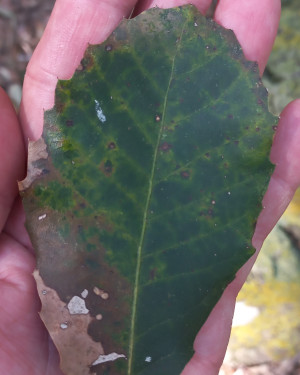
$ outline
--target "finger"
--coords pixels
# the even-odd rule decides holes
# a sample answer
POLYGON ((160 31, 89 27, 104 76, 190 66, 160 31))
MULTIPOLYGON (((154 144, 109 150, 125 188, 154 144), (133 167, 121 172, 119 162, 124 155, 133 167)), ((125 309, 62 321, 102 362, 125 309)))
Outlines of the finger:
POLYGON ((220 299, 212 311, 209 317, 197 335, 194 344, 195 354, 185 368, 181 375, 197 375, 201 374, 210 375, 217 375, 222 364, 227 347, 230 335, 233 316, 235 307, 236 297, 247 277, 259 253, 257 252, 238 272, 234 281, 228 286, 220 299))
POLYGON ((0 350, 0 355, 1 373, 10 374, 41 374, 62 375, 58 368, 58 357, 57 353, 52 354, 51 362, 52 371, 46 372, 51 347, 48 339, 48 335, 40 319, 38 312, 40 308, 40 303, 37 294, 36 286, 32 274, 35 264, 34 257, 21 245, 8 235, 2 234, 0 237, 0 276, 1 298, 0 321, 0 337, 2 338, 0 350))
POLYGON ((26 72, 23 88, 23 97, 20 109, 20 116, 26 138, 37 139, 41 136, 42 131, 44 110, 50 109, 54 103, 54 95, 57 79, 70 79, 81 60, 88 44, 100 43, 106 39, 116 27, 122 18, 130 14, 136 0, 112 0, 108 1, 94 0, 57 0, 51 16, 42 38, 33 55, 26 72))
POLYGON ((195 354, 186 366, 181 375, 197 375, 201 374, 210 375, 217 375, 222 364, 226 350, 230 334, 232 318, 235 304, 235 294, 228 287, 210 314, 208 319, 197 335, 194 344, 195 354))
POLYGON ((25 228, 25 214, 20 196, 17 196, 12 206, 12 208, 8 217, 5 225, 2 231, 13 238, 21 244, 32 253, 34 253, 30 239, 28 234, 25 228))
POLYGON ((257 226, 253 240, 254 245, 257 249, 261 246, 264 239, 274 226, 287 207, 300 183, 300 98, 290 103, 282 112, 272 147, 270 159, 276 166, 269 185, 268 190, 263 200, 263 210, 260 215, 257 222, 257 226))
POLYGON ((3 90, 0 87, 0 208, 0 232, 1 232, 11 209, 18 192, 17 180, 21 180, 24 176, 25 170, 25 150, 22 135, 15 111, 9 99, 3 90))
POLYGON ((135 14, 138 14, 147 9, 155 7, 163 8, 163 9, 175 7, 184 5, 188 4, 192 4, 196 6, 203 14, 205 14, 209 8, 211 4, 212 0, 142 0, 140 1, 139 1, 135 9, 135 14))
POLYGON ((244 53, 247 59, 258 62, 261 75, 266 65, 269 56, 276 36, 280 17, 281 5, 280 0, 251 0, 219 0, 215 15, 215 20, 221 25, 234 31, 237 38, 243 48, 244 53))

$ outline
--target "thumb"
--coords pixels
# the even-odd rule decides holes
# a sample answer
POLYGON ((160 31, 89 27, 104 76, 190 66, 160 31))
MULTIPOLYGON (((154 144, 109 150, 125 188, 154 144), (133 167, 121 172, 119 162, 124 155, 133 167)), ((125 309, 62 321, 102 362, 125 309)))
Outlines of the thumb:
POLYGON ((129 14, 134 6, 136 0, 112 0, 108 1, 100 0, 57 0, 44 34, 33 55, 26 72, 23 88, 23 96, 20 109, 20 117, 25 137, 34 140, 38 139, 42 134, 44 110, 52 108, 54 104, 54 95, 57 79, 70 79, 82 58, 87 45, 103 42, 117 26, 121 19, 129 14))

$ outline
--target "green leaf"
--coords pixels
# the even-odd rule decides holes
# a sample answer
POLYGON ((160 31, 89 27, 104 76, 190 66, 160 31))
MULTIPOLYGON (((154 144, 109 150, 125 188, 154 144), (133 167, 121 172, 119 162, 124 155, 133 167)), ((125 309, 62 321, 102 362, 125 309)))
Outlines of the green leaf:
POLYGON ((233 33, 204 18, 192 5, 168 10, 152 9, 131 20, 124 20, 103 45, 89 47, 80 66, 72 79, 58 83, 54 108, 45 115, 44 139, 33 146, 31 177, 25 182, 24 203, 27 215, 27 226, 38 255, 38 270, 35 274, 43 307, 41 315, 61 354, 62 368, 66 375, 89 374, 89 366, 97 374, 152 375, 179 374, 192 354, 193 339, 226 287, 234 278, 236 272, 253 253, 251 237, 272 168, 268 156, 276 118, 268 112, 267 93, 260 80, 256 63, 246 61, 233 33))

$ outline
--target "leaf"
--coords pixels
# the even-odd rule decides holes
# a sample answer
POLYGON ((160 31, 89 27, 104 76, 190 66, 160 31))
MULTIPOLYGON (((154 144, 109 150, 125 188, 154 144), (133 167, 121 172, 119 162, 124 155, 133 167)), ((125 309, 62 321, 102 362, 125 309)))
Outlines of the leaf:
POLYGON ((142 375, 179 374, 192 354, 192 345, 194 337, 238 269, 253 253, 251 242, 255 221, 261 208, 261 202, 272 168, 268 158, 275 117, 268 112, 267 93, 260 80, 256 63, 246 61, 233 33, 204 18, 192 5, 168 10, 152 9, 131 20, 124 20, 103 45, 89 47, 80 66, 72 79, 58 83, 54 108, 45 115, 44 139, 33 146, 38 148, 40 156, 32 156, 31 176, 25 183, 27 189, 23 194, 29 232, 38 256, 36 279, 43 306, 41 315, 61 355, 61 367, 66 375, 88 374, 90 366, 95 374, 142 375))

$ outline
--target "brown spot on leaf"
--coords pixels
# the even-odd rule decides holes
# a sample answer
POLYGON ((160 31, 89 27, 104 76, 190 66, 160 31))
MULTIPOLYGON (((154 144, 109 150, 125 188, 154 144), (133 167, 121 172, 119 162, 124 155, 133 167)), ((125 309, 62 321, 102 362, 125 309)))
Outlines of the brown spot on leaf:
POLYGON ((258 105, 262 106, 263 105, 263 101, 260 99, 258 99, 257 102, 258 105))
POLYGON ((67 127, 72 127, 74 123, 73 124, 73 120, 69 119, 68 120, 67 119, 65 123, 67 127))
POLYGON ((48 158, 47 145, 42 137, 35 141, 30 141, 28 147, 28 166, 27 177, 23 181, 19 182, 19 190, 22 191, 29 188, 30 185, 39 177, 45 174, 46 169, 38 167, 41 161, 41 160, 45 160, 48 158))
POLYGON ((100 168, 100 169, 106 176, 110 176, 112 174, 113 170, 113 165, 111 161, 110 160, 106 160, 106 161, 101 163, 100 168))
POLYGON ((86 53, 85 57, 83 58, 81 62, 82 68, 82 70, 90 70, 94 65, 94 58, 91 53, 86 53))
POLYGON ((112 171, 112 164, 110 160, 107 160, 104 165, 105 169, 105 170, 107 173, 111 173, 112 171))
POLYGON ((157 270, 158 269, 154 268, 150 270, 150 274, 149 277, 152 282, 154 279, 155 279, 157 270))
POLYGON ((159 150, 163 151, 164 152, 168 152, 172 147, 172 145, 166 142, 165 142, 161 144, 159 148, 159 150))
POLYGON ((183 179, 189 179, 190 175, 190 172, 188 171, 182 171, 181 174, 180 174, 183 179))
POLYGON ((205 153, 205 157, 209 159, 210 159, 210 153, 205 153))
POLYGON ((61 102, 57 100, 57 102, 55 104, 55 108, 58 113, 62 113, 64 111, 66 104, 66 103, 61 102))
POLYGON ((108 145, 108 149, 115 149, 116 148, 116 144, 114 142, 110 142, 108 145))

